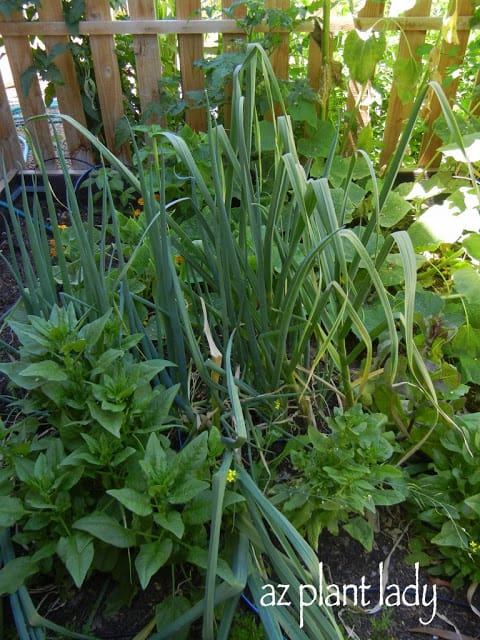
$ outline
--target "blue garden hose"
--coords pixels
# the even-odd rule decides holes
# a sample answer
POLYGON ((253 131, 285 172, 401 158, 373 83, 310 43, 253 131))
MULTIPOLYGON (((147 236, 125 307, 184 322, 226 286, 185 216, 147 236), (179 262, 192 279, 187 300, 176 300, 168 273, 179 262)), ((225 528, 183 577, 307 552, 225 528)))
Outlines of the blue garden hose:
MULTIPOLYGON (((24 219, 26 218, 25 213, 21 210, 15 207, 11 207, 8 203, 4 201, 0 201, 0 207, 5 208, 3 209, 9 210, 11 209, 17 216, 24 219)), ((52 226, 45 222, 44 226, 46 231, 50 233, 52 232, 52 226)))

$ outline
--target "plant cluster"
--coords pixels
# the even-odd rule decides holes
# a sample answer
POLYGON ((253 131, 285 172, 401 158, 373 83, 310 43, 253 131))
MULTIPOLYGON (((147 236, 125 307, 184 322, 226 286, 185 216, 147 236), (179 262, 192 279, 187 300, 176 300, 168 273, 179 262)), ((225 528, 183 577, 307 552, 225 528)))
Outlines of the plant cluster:
MULTIPOLYGON (((438 84, 429 85, 440 100, 452 145, 443 149, 447 162, 452 155, 462 179, 447 190, 444 208, 457 231, 455 238, 429 235, 433 182, 407 186, 394 186, 428 87, 421 89, 391 164, 380 180, 364 151, 345 159, 339 129, 310 113, 300 97, 290 117, 266 52, 252 43, 233 75, 230 131, 213 118, 206 134, 141 125, 131 130, 134 161, 127 167, 86 129, 64 117, 95 145, 105 166, 80 185, 73 184, 59 146, 69 209, 68 227, 59 223, 52 191, 44 193, 50 221, 47 227, 37 193, 31 204, 24 194, 22 225, 8 193, 11 215, 9 267, 20 285, 20 301, 7 320, 21 341, 13 362, 1 364, 14 392, 2 429, 0 488, 4 497, 1 587, 5 593, 58 563, 78 587, 95 571, 134 576, 137 588, 144 588, 166 566, 194 577, 181 590, 173 579, 151 625, 151 640, 187 636, 190 625, 202 617, 202 638, 227 638, 242 594, 248 590, 268 638, 342 638, 341 632, 329 607, 302 608, 299 586, 319 582, 320 531, 344 529, 369 549, 379 507, 418 497, 416 471, 403 465, 421 459, 434 496, 445 481, 442 449, 452 448, 463 459, 474 445, 455 440, 470 419, 464 412, 478 376, 468 340, 475 335, 478 219, 464 212, 478 200, 478 186, 467 152, 471 139, 463 136, 438 84), (262 587, 265 583, 291 586, 291 607, 262 607, 262 587), (294 135, 306 112, 311 123, 310 137, 294 135), (14 559, 9 535, 12 526, 23 556, 14 559), (305 624, 299 636, 299 613, 305 624)), ((472 523, 476 493, 461 483, 450 499, 465 502, 447 517, 476 539, 472 523)))
POLYGON ((322 432, 311 426, 307 434, 291 440, 286 448, 295 472, 293 482, 277 485, 275 501, 282 502, 282 510, 299 530, 305 533, 312 547, 317 547, 321 531, 325 528, 337 536, 341 522, 352 537, 360 541, 367 550, 371 552, 376 525, 377 507, 396 504, 404 501, 408 494, 406 478, 401 469, 389 463, 397 446, 394 431, 385 431, 386 416, 376 413, 363 413, 361 405, 356 405, 345 412, 336 407, 333 416, 326 419, 329 432, 322 432))

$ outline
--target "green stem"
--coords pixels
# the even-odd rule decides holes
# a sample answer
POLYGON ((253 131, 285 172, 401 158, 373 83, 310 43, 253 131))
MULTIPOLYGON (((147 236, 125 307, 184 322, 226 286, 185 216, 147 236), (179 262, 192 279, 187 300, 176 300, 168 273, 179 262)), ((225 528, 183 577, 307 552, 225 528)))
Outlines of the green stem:
POLYGON ((340 364, 342 381, 344 390, 347 408, 352 407, 355 403, 350 377, 350 372, 348 364, 348 359, 346 349, 345 340, 341 339, 339 342, 339 346, 338 350, 339 354, 340 364))
MULTIPOLYGON (((329 80, 330 75, 329 71, 331 66, 330 35, 331 0, 324 0, 323 7, 323 27, 322 38, 323 72, 322 70, 323 78, 323 83, 329 80)), ((324 87, 323 93, 324 97, 321 106, 321 119, 326 121, 328 114, 328 101, 329 87, 324 87)))

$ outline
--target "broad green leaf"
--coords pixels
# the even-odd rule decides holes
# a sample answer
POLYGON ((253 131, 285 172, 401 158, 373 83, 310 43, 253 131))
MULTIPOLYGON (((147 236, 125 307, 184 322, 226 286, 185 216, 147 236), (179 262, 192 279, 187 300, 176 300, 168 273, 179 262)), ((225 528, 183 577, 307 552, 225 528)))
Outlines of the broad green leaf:
POLYGON ((153 433, 149 436, 145 450, 145 454, 144 459, 140 461, 140 465, 147 478, 151 481, 155 481, 163 479, 167 471, 167 463, 166 454, 157 435, 153 433))
POLYGON ((94 558, 94 546, 91 536, 81 532, 77 532, 70 536, 66 537, 61 537, 58 541, 56 550, 73 579, 77 588, 81 587, 83 583, 94 558))
POLYGON ((25 368, 25 364, 19 361, 15 361, 11 362, 0 363, 0 372, 5 374, 15 385, 21 388, 29 390, 38 387, 41 382, 22 375, 25 368))
POLYGON ((89 323, 82 327, 78 333, 79 337, 85 340, 91 350, 95 346, 97 342, 100 338, 111 315, 111 309, 104 314, 104 315, 89 323))
POLYGON ((140 382, 150 382, 152 378, 162 371, 167 367, 172 367, 175 365, 171 362, 163 359, 152 359, 135 365, 135 370, 140 382))
POLYGON ((182 517, 183 514, 181 514, 177 511, 170 511, 165 515, 156 512, 153 517, 155 523, 174 534, 177 538, 181 539, 183 537, 185 528, 182 517))
POLYGON ((380 213, 380 217, 379 219, 381 227, 389 228, 397 224, 402 220, 411 209, 412 205, 399 194, 392 190, 388 195, 380 213))
POLYGON ((443 525, 439 533, 431 539, 431 543, 441 546, 450 546, 458 548, 466 548, 467 544, 467 539, 465 534, 459 525, 451 520, 447 520, 443 525))
POLYGON ((28 512, 24 508, 20 499, 8 496, 1 496, 0 501, 0 528, 7 528, 12 526, 28 512))
POLYGON ((205 481, 197 479, 187 474, 180 479, 178 477, 172 490, 168 495, 168 502, 171 504, 186 504, 199 494, 209 488, 209 483, 205 481))
MULTIPOLYGON (((166 626, 179 618, 184 613, 190 610, 191 606, 190 602, 183 596, 178 595, 168 596, 156 607, 155 615, 156 619, 157 630, 160 631, 166 626)), ((175 640, 187 640, 189 636, 189 625, 175 632, 175 640)))
POLYGON ((353 518, 343 527, 355 540, 359 541, 368 552, 372 551, 374 533, 372 528, 364 518, 358 516, 353 518))
POLYGON ((480 138, 477 131, 476 133, 467 134, 462 137, 466 155, 466 157, 459 145, 455 143, 445 145, 441 147, 441 151, 445 156, 450 157, 459 162, 464 162, 468 161, 472 163, 479 162, 480 160, 480 138))
MULTIPOLYGON (((208 550, 203 548, 194 546, 189 549, 187 556, 187 561, 203 569, 206 569, 208 565, 208 559, 209 555, 208 550)), ((217 566, 216 571, 217 575, 228 583, 232 585, 236 583, 236 579, 230 567, 224 559, 219 557, 217 560, 217 566)))
POLYGON ((480 515, 480 494, 476 494, 465 499, 464 501, 470 508, 474 510, 477 515, 480 515))
POLYGON ((15 593, 25 582, 30 576, 38 572, 38 565, 33 559, 27 556, 11 559, 5 566, 0 569, 0 595, 15 593))
POLYGON ((167 538, 159 540, 141 545, 139 552, 135 560, 135 565, 142 589, 147 587, 152 577, 168 560, 171 554, 173 547, 172 539, 167 538))
POLYGON ((393 83, 397 90, 400 101, 405 104, 414 100, 416 93, 417 85, 420 79, 422 71, 422 65, 412 57, 407 58, 397 58, 394 64, 393 71, 393 83))
POLYGON ((477 270, 477 269, 468 264, 461 268, 456 270, 453 274, 453 278, 456 290, 469 301, 479 300, 480 294, 480 275, 477 270))
POLYGON ((479 227, 480 219, 478 212, 471 209, 467 209, 463 211, 459 211, 458 207, 453 206, 451 201, 447 200, 444 203, 433 205, 422 214, 410 227, 408 231, 414 245, 415 249, 432 248, 436 248, 442 243, 454 243, 462 236, 465 231, 472 231, 479 227))
POLYGON ((42 378, 47 381, 52 381, 61 382, 68 379, 66 372, 61 368, 59 364, 51 360, 44 360, 44 361, 32 364, 26 367, 21 373, 22 376, 29 377, 42 378))
POLYGON ((473 327, 480 328, 480 275, 475 267, 467 263, 463 268, 458 269, 454 272, 453 277, 455 288, 463 297, 463 301, 467 312, 469 321, 473 327))
POLYGON ((367 153, 371 153, 374 148, 374 140, 373 129, 370 122, 361 129, 358 135, 357 140, 357 148, 362 149, 367 153))
POLYGON ((462 380, 470 382, 480 385, 480 357, 474 356, 465 355, 460 359, 462 375, 462 380))
POLYGON ((113 458, 111 462, 111 466, 114 467, 119 465, 123 463, 130 457, 136 453, 136 449, 132 447, 126 447, 118 452, 113 458))
POLYGON ((175 463, 181 474, 187 474, 192 472, 202 465, 206 461, 208 453, 208 433, 205 431, 198 436, 194 437, 192 441, 185 446, 179 453, 175 463))
POLYGON ((92 418, 99 423, 101 427, 119 439, 123 420, 123 413, 112 412, 104 410, 93 401, 90 400, 87 402, 92 418))
POLYGON ((324 121, 317 121, 314 132, 307 138, 303 138, 298 141, 298 152, 308 158, 327 158, 330 152, 335 136, 335 128, 330 122, 324 121))
POLYGON ((480 358, 480 330, 468 325, 462 325, 458 329, 452 342, 452 352, 456 357, 469 356, 475 358, 480 358))
POLYGON ((470 256, 471 257, 480 262, 480 233, 472 233, 462 239, 462 244, 465 248, 470 256))
POLYGON ((136 536, 134 532, 124 527, 116 520, 107 514, 99 512, 95 512, 90 515, 79 519, 73 525, 74 528, 84 531, 110 545, 121 548, 127 548, 135 545, 136 541, 136 536))
MULTIPOLYGON (((389 254, 379 271, 383 284, 387 287, 397 285, 405 281, 405 270, 401 254, 389 254)), ((418 270, 427 260, 421 255, 415 255, 416 267, 418 270)))
POLYGON ((204 491, 193 498, 186 506, 183 512, 183 517, 186 524, 193 525, 198 525, 206 523, 210 520, 212 511, 212 491, 209 489, 204 491))
POLYGON ((140 516, 149 516, 152 512, 152 507, 149 498, 144 494, 138 492, 130 488, 126 487, 125 488, 108 490, 106 493, 110 495, 116 499, 130 511, 140 516))
POLYGON ((367 82, 374 74, 376 64, 382 59, 386 45, 386 38, 384 32, 377 33, 373 32, 368 33, 362 32, 361 36, 358 31, 352 29, 346 37, 344 47, 344 62, 348 66, 352 79, 363 84, 367 82))
POLYGON ((318 117, 315 105, 312 101, 298 96, 295 101, 289 103, 289 114, 294 121, 307 122, 310 126, 315 127, 318 121, 318 117))

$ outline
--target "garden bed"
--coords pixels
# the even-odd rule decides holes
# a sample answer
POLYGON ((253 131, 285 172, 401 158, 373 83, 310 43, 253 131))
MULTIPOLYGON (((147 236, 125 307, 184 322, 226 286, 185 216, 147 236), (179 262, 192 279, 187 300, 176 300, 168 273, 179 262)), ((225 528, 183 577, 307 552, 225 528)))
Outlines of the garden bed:
MULTIPOLYGON (((26 604, 26 582, 41 612, 91 629, 100 637, 137 632, 157 613, 151 640, 195 638, 231 640, 254 637, 255 616, 239 627, 251 600, 270 640, 320 640, 413 638, 422 621, 449 627, 439 616, 447 612, 464 634, 472 634, 462 607, 429 597, 440 584, 405 562, 408 557, 459 588, 480 581, 478 437, 478 406, 471 402, 480 382, 477 357, 480 223, 477 188, 471 163, 462 150, 472 136, 462 137, 439 86, 433 87, 444 110, 452 143, 444 148, 443 174, 414 185, 395 185, 427 87, 419 95, 388 169, 380 178, 364 153, 347 158, 332 123, 313 120, 314 133, 285 115, 262 121, 260 113, 282 111, 280 88, 261 47, 251 46, 237 78, 230 131, 215 123, 206 135, 184 127, 175 133, 153 126, 136 129, 138 152, 128 166, 80 126, 108 168, 94 181, 100 197, 89 191, 85 200, 65 174, 69 197, 47 197, 47 208, 37 199, 12 212, 13 250, 22 260, 13 266, 23 303, 11 327, 21 346, 14 361, 0 364, 16 397, 3 429, 0 594, 18 591, 26 604), (344 588, 366 608, 384 599, 382 611, 338 613, 344 588), (115 618, 107 617, 119 588, 124 592, 124 610, 115 618), (408 606, 419 590, 425 596, 423 607, 408 606), (431 203, 440 194, 442 206, 431 203)), ((431 633, 450 639, 452 631, 431 633)))
MULTIPOLYGON (((410 606, 415 592, 411 590, 405 596, 410 605, 396 601, 392 596, 376 613, 368 613, 353 606, 347 607, 332 605, 345 629, 345 636, 365 640, 420 640, 433 637, 463 640, 478 637, 478 618, 469 606, 465 591, 455 592, 447 581, 432 578, 423 570, 418 570, 404 559, 408 553, 408 515, 398 508, 381 510, 373 551, 369 553, 356 541, 344 533, 334 536, 325 533, 320 537, 318 559, 323 562, 326 583, 339 586, 369 584, 365 609, 374 608, 380 597, 380 569, 386 571, 382 578, 387 585, 386 596, 414 584, 418 586, 419 597, 427 598, 428 606, 410 606)), ((155 608, 165 595, 166 583, 170 577, 170 572, 166 571, 153 578, 147 589, 137 593, 129 606, 116 611, 112 599, 112 582, 104 575, 96 573, 79 590, 72 586, 65 591, 64 586, 47 583, 35 585, 31 595, 40 614, 54 622, 75 631, 91 633, 95 638, 109 640, 124 638, 130 640, 138 634, 155 615, 155 608)), ((239 611, 231 636, 233 640, 244 638, 244 632, 251 638, 263 638, 257 621, 258 617, 244 602, 239 611)), ((0 266, 0 315, 4 316, 18 299, 18 290, 15 280, 3 261, 0 266)), ((52 175, 52 184, 59 203, 58 214, 65 217, 65 190, 60 176, 52 175)), ((8 215, 5 210, 0 227, 1 250, 8 255, 8 246, 4 225, 8 215)), ((13 347, 18 346, 14 334, 5 325, 0 338, 13 347)), ((16 637, 7 612, 5 640, 16 637)), ((14 206, 21 207, 21 199, 18 183, 11 186, 15 197, 14 206)), ((199 637, 200 629, 193 627, 189 636, 192 640, 199 637)), ((10 358, 8 350, 3 348, 0 360, 10 358)), ((7 394, 6 382, 3 378, 0 394, 7 394)), ((27 174, 27 184, 33 185, 32 174, 27 174)), ((473 603, 479 605, 477 595, 473 603)))

